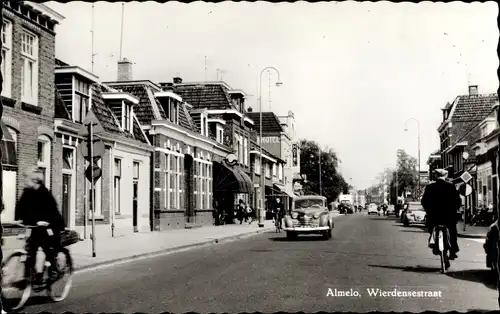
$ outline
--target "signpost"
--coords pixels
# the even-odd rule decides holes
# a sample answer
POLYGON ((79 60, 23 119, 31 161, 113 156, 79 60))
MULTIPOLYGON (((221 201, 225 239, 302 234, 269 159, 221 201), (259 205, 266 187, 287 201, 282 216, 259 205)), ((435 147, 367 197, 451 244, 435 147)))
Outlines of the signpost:
MULTIPOLYGON (((104 131, 98 120, 92 111, 89 111, 86 118, 83 123, 82 127, 79 132, 79 135, 86 137, 82 143, 80 151, 83 155, 85 159, 89 161, 89 165, 85 172, 85 174, 90 183, 89 210, 92 214, 92 230, 91 234, 92 246, 92 256, 96 258, 95 243, 96 245, 95 224, 95 212, 94 208, 95 204, 95 184, 100 178, 102 174, 101 168, 97 166, 97 161, 104 156, 105 148, 103 142, 98 138, 94 139, 95 133, 103 133, 104 131)), ((86 235, 87 212, 85 212, 84 219, 84 232, 86 235)))

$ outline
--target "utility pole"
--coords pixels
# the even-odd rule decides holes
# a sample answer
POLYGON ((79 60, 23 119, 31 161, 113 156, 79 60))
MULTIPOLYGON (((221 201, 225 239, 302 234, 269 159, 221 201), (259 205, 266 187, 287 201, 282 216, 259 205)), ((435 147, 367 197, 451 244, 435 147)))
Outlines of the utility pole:
POLYGON ((319 164, 319 181, 320 193, 321 197, 323 195, 322 192, 322 177, 321 160, 321 148, 319 148, 319 158, 318 156, 319 164))
POLYGON ((92 214, 92 233, 91 237, 92 243, 92 256, 96 258, 95 243, 96 245, 95 226, 95 208, 94 210, 95 202, 95 191, 94 172, 93 143, 93 126, 98 124, 90 122, 87 126, 88 128, 88 150, 89 162, 92 175, 91 174, 90 195, 90 211, 92 214))

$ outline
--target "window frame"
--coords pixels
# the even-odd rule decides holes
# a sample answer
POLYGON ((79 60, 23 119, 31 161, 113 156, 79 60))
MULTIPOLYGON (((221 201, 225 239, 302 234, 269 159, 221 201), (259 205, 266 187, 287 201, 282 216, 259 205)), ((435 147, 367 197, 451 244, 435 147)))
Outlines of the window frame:
POLYGON ((21 101, 33 105, 38 106, 38 90, 39 68, 39 37, 34 33, 24 28, 23 28, 21 32, 21 45, 20 54, 22 62, 21 63, 21 101), (23 37, 24 35, 33 37, 32 54, 29 54, 23 51, 23 37), (28 74, 29 64, 32 63, 32 83, 31 95, 27 95, 26 75, 28 74))
POLYGON ((5 56, 2 60, 2 69, 1 69, 4 82, 1 95, 7 97, 12 98, 12 54, 13 46, 12 42, 13 32, 13 23, 9 20, 4 17, 3 22, 1 33, 2 39, 2 55, 5 50, 5 56), (4 33, 4 25, 6 26, 4 33), (5 39, 3 35, 4 35, 5 33, 5 39))
POLYGON ((121 124, 122 128, 123 131, 132 133, 133 129, 133 105, 125 101, 122 101, 122 126, 121 124))
POLYGON ((114 170, 113 194, 114 200, 114 211, 115 215, 121 215, 121 183, 122 169, 122 159, 120 158, 114 158, 113 170, 114 170))
POLYGON ((44 176, 44 183, 48 190, 52 189, 51 188, 51 168, 52 140, 47 135, 43 134, 38 136, 37 143, 42 143, 42 154, 45 159, 41 161, 38 157, 39 157, 37 152, 37 167, 42 170, 43 168, 44 176))

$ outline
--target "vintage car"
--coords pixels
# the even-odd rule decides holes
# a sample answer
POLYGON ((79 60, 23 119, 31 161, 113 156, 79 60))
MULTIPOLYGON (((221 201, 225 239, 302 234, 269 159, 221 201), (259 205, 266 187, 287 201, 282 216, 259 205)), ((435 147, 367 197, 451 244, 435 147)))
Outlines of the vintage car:
POLYGON ((285 216, 284 221, 284 229, 286 232, 289 239, 295 238, 299 234, 322 234, 324 239, 327 240, 332 237, 332 231, 334 227, 333 218, 333 212, 326 207, 326 198, 322 196, 300 196, 293 199, 290 214, 285 216))
POLYGON ((404 226, 417 225, 425 225, 426 223, 426 213, 423 207, 420 203, 421 202, 409 202, 405 205, 404 209, 405 208, 403 212, 402 219, 404 226))

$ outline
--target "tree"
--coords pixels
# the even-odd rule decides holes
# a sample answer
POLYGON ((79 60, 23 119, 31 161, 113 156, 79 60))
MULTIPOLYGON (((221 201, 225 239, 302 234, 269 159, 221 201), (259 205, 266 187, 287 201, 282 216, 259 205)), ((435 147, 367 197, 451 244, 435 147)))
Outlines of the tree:
POLYGON ((319 175, 319 156, 321 156, 321 172, 322 194, 323 196, 327 197, 328 202, 334 201, 338 198, 339 194, 348 192, 349 186, 341 174, 337 171, 339 162, 337 155, 333 150, 329 149, 320 151, 318 144, 315 141, 301 140, 299 145, 300 147, 300 159, 301 173, 306 175, 307 180, 304 185, 304 190, 305 194, 320 194, 319 175))
POLYGON ((409 192, 413 195, 415 194, 417 187, 417 159, 409 155, 403 150, 397 150, 397 167, 391 174, 390 179, 391 203, 395 203, 396 199, 396 195, 402 195, 403 192, 409 192))

